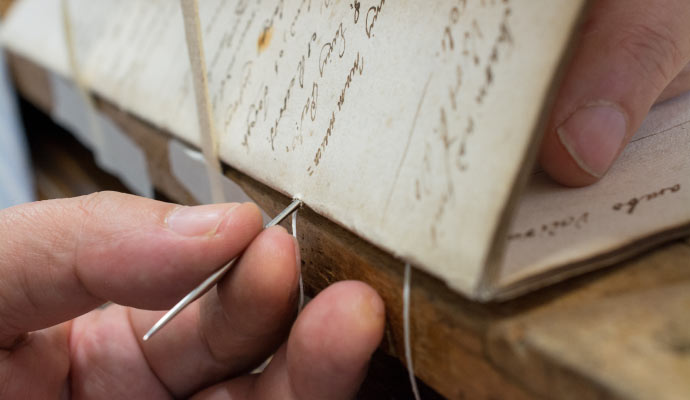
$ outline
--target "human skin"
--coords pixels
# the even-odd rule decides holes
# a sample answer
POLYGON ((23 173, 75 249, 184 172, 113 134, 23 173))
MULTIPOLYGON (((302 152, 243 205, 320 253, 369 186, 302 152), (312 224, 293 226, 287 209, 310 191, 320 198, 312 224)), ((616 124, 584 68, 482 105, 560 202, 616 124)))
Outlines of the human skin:
POLYGON ((0 211, 0 348, 0 398, 42 399, 55 397, 127 399, 184 397, 213 398, 351 399, 363 379, 368 360, 380 342, 384 324, 384 305, 374 290, 360 282, 340 282, 326 289, 310 302, 295 321, 299 255, 294 239, 280 226, 262 231, 262 216, 254 203, 185 207, 113 192, 103 192, 83 197, 32 203, 0 211), (169 307, 219 266, 241 253, 241 258, 221 282, 146 343, 141 337, 160 316, 169 307), (273 360, 263 374, 246 374, 274 352, 273 360), (93 310, 108 300, 116 304, 93 310))
POLYGON ((690 89, 690 5, 687 0, 594 0, 584 22, 581 38, 557 96, 541 148, 540 164, 553 179, 567 186, 582 186, 592 184, 604 176, 641 124, 653 103, 667 99, 690 89))
MULTIPOLYGON (((320 293, 295 320, 299 252, 291 236, 278 226, 262 232, 259 210, 253 204, 228 204, 194 207, 185 207, 107 191, 79 198, 43 201, 0 211, 0 398, 106 398, 111 399, 193 397, 200 399, 346 399, 354 396, 364 377, 369 358, 381 340, 385 320, 383 301, 370 286, 357 282, 339 282, 320 293), (239 254, 241 259, 218 285, 186 310, 150 341, 142 342, 141 337, 167 308, 216 268, 239 254), (262 374, 247 373, 274 352, 273 360, 262 374), (107 301, 117 303, 99 309, 107 301)), ((653 104, 690 89, 690 4, 685 0, 593 0, 580 41, 555 102, 540 154, 541 165, 554 179, 570 187, 593 184, 607 172, 653 104)))

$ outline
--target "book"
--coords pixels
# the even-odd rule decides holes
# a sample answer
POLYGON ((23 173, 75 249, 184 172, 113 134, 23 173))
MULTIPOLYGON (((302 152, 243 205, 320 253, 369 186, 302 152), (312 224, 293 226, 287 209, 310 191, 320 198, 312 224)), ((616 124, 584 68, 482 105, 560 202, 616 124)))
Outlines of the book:
MULTIPOLYGON (((199 13, 209 88, 220 158, 224 163, 289 196, 298 196, 309 207, 400 259, 437 277, 464 296, 481 301, 505 299, 591 269, 609 265, 661 242, 690 232, 690 96, 681 97, 657 106, 608 175, 594 186, 576 189, 561 187, 535 167, 535 157, 558 78, 572 48, 587 0, 538 0, 525 2, 507 0, 369 1, 305 0, 245 1, 201 1, 199 13)), ((69 0, 75 54, 83 80, 92 93, 198 148, 200 138, 180 4, 175 1, 107 1, 69 0)), ((70 80, 75 78, 69 64, 59 3, 53 0, 21 0, 12 7, 2 32, 5 47, 70 80)))

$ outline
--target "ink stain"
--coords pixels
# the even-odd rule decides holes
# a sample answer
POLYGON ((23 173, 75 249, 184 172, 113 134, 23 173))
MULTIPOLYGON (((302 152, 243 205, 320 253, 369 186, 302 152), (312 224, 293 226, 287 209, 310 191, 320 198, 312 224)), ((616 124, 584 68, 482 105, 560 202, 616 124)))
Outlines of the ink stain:
POLYGON ((264 28, 259 37, 257 43, 257 49, 259 53, 260 53, 267 49, 270 44, 273 34, 273 28, 272 26, 270 27, 264 28))

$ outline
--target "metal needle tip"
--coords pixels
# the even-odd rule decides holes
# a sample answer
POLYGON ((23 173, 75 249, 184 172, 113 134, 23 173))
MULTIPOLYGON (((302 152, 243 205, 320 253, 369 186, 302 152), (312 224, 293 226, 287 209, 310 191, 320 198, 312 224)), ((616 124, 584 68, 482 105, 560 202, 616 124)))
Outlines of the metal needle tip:
MULTIPOLYGON (((183 298, 160 319, 153 326, 143 337, 143 341, 147 341, 157 332, 169 322, 180 312, 190 304, 197 299, 220 280, 223 276, 232 266, 236 262, 236 257, 217 270, 183 298)), ((272 220, 265 225, 264 229, 271 227, 280 223, 302 205, 301 199, 294 199, 290 205, 283 210, 272 220)))

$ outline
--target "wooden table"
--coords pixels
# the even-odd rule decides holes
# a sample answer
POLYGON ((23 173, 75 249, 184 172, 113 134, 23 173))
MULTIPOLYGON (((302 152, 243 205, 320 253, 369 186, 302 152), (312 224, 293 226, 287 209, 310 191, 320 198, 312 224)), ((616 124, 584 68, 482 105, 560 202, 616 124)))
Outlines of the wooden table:
MULTIPOLYGON (((633 260, 553 286, 506 303, 480 304, 469 301, 453 292, 437 279, 418 271, 413 274, 411 308, 413 355, 417 376, 438 392, 449 399, 517 399, 538 398, 581 399, 619 398, 690 399, 690 239, 669 243, 633 260)), ((365 242, 338 225, 307 209, 300 212, 298 231, 302 254, 305 284, 309 293, 314 294, 337 280, 356 279, 368 283, 378 291, 386 302, 387 326, 382 351, 404 360, 401 323, 402 265, 385 252, 365 242)), ((157 190, 178 203, 193 204, 195 200, 170 172, 167 150, 171 136, 99 99, 97 108, 118 124, 146 153, 149 174, 157 190)), ((17 87, 21 95, 49 115, 53 105, 48 71, 14 54, 10 62, 17 87)), ((225 174, 240 185, 270 215, 288 205, 289 199, 233 169, 226 166, 225 174)), ((401 396, 411 395, 403 376, 394 378, 403 389, 401 396)))

